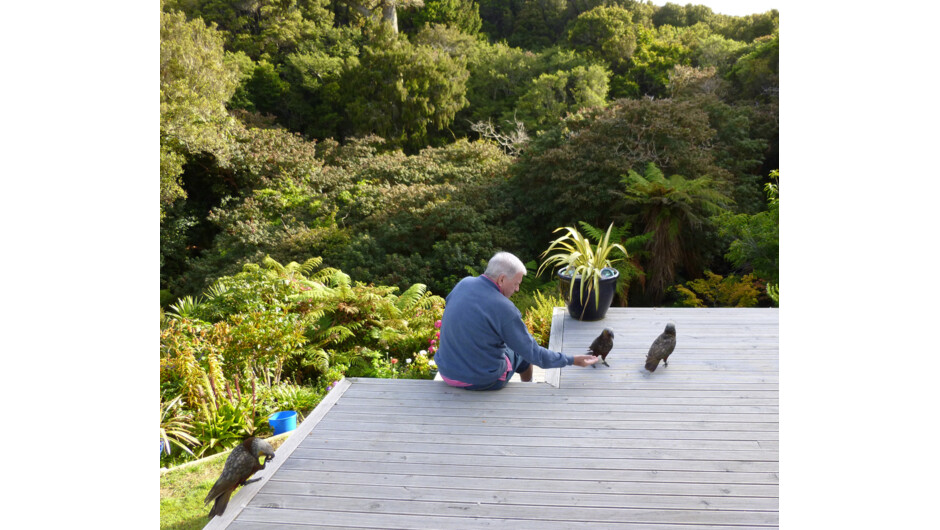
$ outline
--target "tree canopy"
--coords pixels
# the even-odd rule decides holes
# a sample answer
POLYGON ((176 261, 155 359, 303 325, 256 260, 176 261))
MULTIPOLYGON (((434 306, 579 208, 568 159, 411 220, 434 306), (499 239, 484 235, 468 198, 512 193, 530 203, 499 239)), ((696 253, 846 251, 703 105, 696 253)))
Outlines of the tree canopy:
POLYGON ((705 5, 654 4, 637 0, 260 0, 233 3, 214 0, 163 0, 161 7, 160 123, 161 285, 165 300, 201 293, 213 282, 267 256, 286 264, 315 254, 360 281, 407 287, 418 282, 441 294, 500 249, 532 259, 545 249, 554 227, 575 225, 632 227, 631 268, 636 272, 629 299, 637 303, 670 303, 670 286, 739 270, 754 274, 756 281, 777 282, 772 230, 777 222, 763 192, 778 164, 779 14, 774 10, 739 18, 717 14, 705 5), (648 213, 668 197, 688 197, 666 213, 648 213))

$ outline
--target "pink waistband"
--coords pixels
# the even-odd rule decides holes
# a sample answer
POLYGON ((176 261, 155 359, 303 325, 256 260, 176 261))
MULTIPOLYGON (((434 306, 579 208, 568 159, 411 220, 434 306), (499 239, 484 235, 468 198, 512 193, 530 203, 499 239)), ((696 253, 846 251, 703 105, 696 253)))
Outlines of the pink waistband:
POLYGON ((455 380, 451 379, 447 377, 442 373, 439 372, 443 381, 451 386, 458 387, 462 387, 473 386, 469 383, 462 382, 455 380))

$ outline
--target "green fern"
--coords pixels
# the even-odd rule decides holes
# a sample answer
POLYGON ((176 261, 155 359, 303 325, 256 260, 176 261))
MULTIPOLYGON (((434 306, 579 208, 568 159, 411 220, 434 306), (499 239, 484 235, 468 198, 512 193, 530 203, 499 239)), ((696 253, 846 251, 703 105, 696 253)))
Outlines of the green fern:
MULTIPOLYGON (((286 265, 282 265, 268 255, 262 260, 262 265, 267 269, 275 271, 280 277, 290 279, 298 279, 302 280, 311 274, 321 265, 323 261, 322 257, 314 257, 307 260, 302 264, 295 262, 291 262, 286 265)), ((336 269, 330 269, 332 272, 336 269)))
POLYGON ((262 265, 266 268, 276 271, 279 275, 285 273, 285 267, 272 258, 267 254, 262 261, 262 265))
POLYGON ((427 290, 426 285, 417 283, 410 287, 403 293, 398 298, 394 305, 400 309, 409 309, 416 306, 419 301, 423 298, 427 290))
POLYGON ((300 266, 299 270, 303 275, 308 276, 311 274, 321 265, 323 261, 322 257, 314 257, 307 260, 300 266))

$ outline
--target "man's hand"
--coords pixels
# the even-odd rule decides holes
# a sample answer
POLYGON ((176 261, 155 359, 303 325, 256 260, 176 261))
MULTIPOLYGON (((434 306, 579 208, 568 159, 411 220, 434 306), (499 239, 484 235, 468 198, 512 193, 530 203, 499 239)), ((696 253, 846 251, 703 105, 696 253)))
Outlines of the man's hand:
POLYGON ((590 366, 598 362, 599 358, 592 355, 574 355, 574 365, 582 367, 590 366))

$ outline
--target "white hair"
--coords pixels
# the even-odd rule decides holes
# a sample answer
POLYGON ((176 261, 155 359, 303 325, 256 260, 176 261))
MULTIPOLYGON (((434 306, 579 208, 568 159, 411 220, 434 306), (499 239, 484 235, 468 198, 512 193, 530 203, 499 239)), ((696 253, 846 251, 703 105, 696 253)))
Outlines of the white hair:
POLYGON ((483 275, 495 280, 501 275, 512 277, 521 272, 524 276, 527 271, 523 262, 516 256, 508 252, 497 252, 489 261, 486 269, 483 275))

